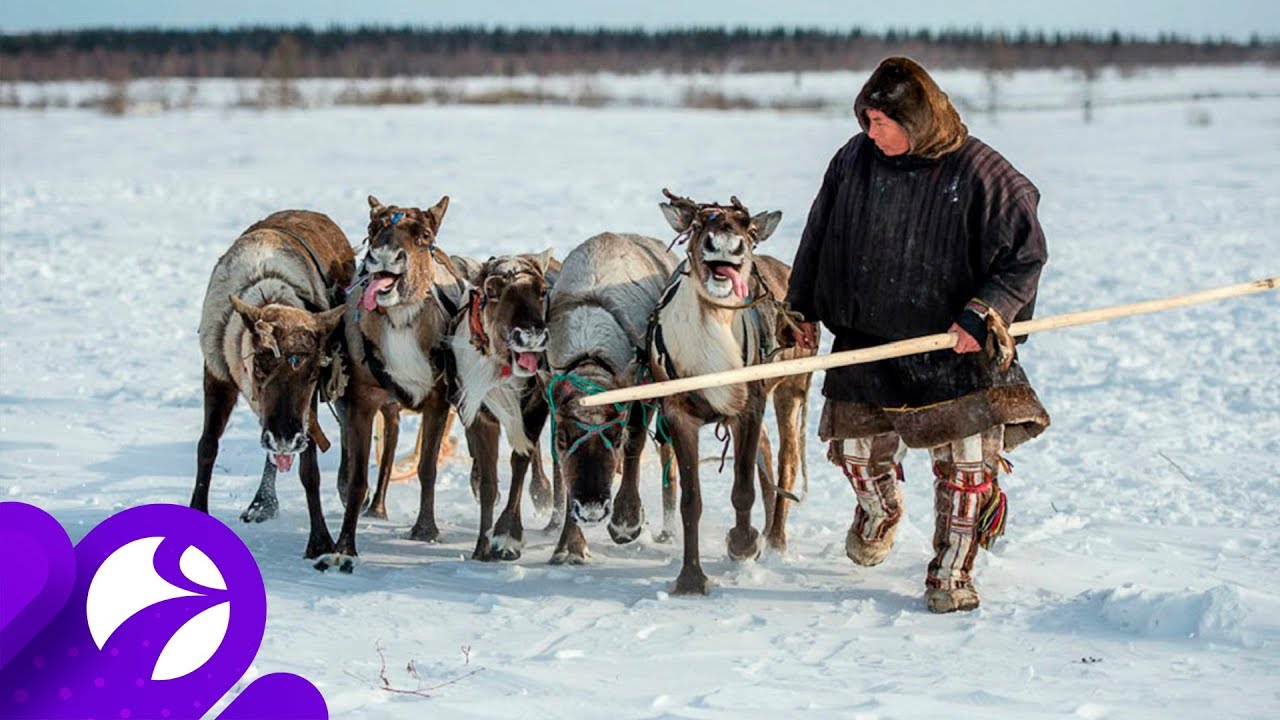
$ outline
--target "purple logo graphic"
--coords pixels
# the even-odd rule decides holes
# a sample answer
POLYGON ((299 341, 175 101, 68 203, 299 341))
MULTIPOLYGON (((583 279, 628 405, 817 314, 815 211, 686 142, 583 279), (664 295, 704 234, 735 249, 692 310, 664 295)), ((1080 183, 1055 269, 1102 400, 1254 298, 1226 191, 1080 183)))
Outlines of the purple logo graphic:
MULTIPOLYGON (((0 718, 200 718, 244 676, 260 647, 266 620, 266 596, 261 574, 249 551, 228 527, 203 513, 175 505, 149 505, 126 510, 102 522, 73 549, 66 533, 45 511, 23 503, 0 503, 0 546, 13 551, 0 570, 0 718)), ((319 692, 307 680, 290 674, 271 674, 253 681, 218 717, 222 720, 257 718, 327 718, 327 708, 319 692)))

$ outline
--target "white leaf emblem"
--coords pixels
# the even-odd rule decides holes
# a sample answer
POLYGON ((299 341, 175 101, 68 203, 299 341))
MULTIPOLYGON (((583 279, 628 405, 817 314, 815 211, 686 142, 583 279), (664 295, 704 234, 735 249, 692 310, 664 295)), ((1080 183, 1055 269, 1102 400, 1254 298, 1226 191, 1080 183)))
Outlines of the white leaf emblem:
MULTIPOLYGON (((153 567, 155 554, 164 537, 151 537, 135 540, 117 549, 102 563, 90 584, 86 600, 86 613, 91 636, 100 651, 119 627, 136 614, 158 603, 181 597, 197 597, 198 594, 176 587, 158 575, 153 567)), ((223 602, 201 612, 189 620, 171 637, 162 650, 152 676, 152 680, 171 680, 190 674, 206 663, 221 645, 229 627, 230 611, 229 602, 223 602)), ((225 580, 207 555, 195 547, 188 547, 181 556, 179 566, 185 576, 197 583, 213 589, 226 590, 225 580)))

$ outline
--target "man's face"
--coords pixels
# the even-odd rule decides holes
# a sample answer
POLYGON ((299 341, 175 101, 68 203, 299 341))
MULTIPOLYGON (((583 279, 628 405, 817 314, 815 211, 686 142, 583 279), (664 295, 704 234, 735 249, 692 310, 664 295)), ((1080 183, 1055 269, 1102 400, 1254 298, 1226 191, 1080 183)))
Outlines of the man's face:
POLYGON ((869 126, 868 135, 886 156, 897 156, 907 153, 910 149, 910 141, 907 133, 903 127, 879 110, 870 109, 866 111, 869 126))

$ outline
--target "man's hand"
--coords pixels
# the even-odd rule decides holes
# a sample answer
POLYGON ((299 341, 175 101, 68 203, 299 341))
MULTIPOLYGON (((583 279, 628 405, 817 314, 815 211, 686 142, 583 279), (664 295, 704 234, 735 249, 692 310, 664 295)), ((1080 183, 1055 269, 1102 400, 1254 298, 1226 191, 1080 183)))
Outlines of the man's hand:
POLYGON ((965 330, 957 324, 953 323, 947 332, 956 334, 958 337, 956 344, 953 348, 954 352, 958 354, 976 352, 982 349, 977 340, 965 330))
POLYGON ((794 323, 786 323, 783 330, 784 336, 782 340, 785 345, 792 345, 803 350, 817 350, 816 333, 814 323, 806 322, 796 322, 794 323))
POLYGON ((818 346, 817 337, 816 323, 805 321, 803 315, 790 309, 784 302, 779 308, 776 321, 776 330, 779 341, 782 347, 797 347, 803 350, 817 350, 818 346))

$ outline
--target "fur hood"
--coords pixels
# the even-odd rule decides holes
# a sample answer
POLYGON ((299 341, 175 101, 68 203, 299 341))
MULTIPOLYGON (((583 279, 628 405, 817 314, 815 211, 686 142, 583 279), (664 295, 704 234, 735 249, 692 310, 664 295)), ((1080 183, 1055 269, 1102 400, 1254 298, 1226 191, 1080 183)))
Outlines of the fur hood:
POLYGON ((941 90, 923 67, 907 57, 891 57, 882 61, 863 87, 855 101, 855 115, 864 132, 868 130, 867 110, 879 110, 904 127, 910 139, 910 155, 933 159, 939 158, 959 148, 967 137, 967 129, 946 94, 941 90))

